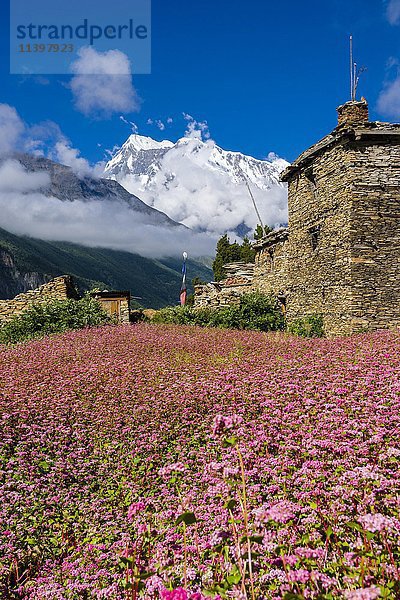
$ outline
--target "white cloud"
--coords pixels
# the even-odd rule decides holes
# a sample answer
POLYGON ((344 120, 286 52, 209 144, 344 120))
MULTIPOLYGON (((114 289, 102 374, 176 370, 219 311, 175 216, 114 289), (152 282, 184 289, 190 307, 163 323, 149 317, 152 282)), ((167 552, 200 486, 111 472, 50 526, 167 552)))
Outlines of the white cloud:
MULTIPOLYGON (((243 223, 253 231, 257 223, 257 217, 246 184, 232 180, 232 171, 224 169, 224 156, 221 157, 212 140, 202 142, 195 137, 181 141, 164 155, 160 163, 160 168, 149 184, 143 184, 144 180, 142 176, 129 175, 119 181, 124 187, 150 205, 167 214, 173 219, 195 230, 212 232, 216 237, 228 231, 233 231, 243 223)), ((287 191, 284 186, 271 183, 270 189, 261 189, 256 185, 252 185, 252 190, 264 222, 272 226, 287 222, 287 191)), ((275 155, 270 157, 275 168, 275 175, 289 164, 275 155)), ((261 173, 259 184, 265 184, 265 179, 261 173)))
POLYGON ((48 188, 50 184, 50 176, 45 172, 27 172, 17 160, 8 160, 0 165, 0 194, 6 192, 23 193, 48 188))
POLYGON ((210 134, 208 125, 207 121, 198 121, 193 117, 189 114, 183 112, 183 117, 188 123, 187 128, 185 132, 185 137, 201 139, 202 140, 206 140, 210 139, 210 134))
POLYGON ((146 215, 134 211, 124 202, 102 200, 94 201, 62 201, 54 197, 45 195, 45 189, 49 183, 48 175, 44 173, 29 173, 16 161, 10 160, 0 165, 0 201, 1 227, 17 235, 25 235, 51 241, 67 241, 93 247, 99 247, 130 251, 149 257, 179 256, 186 249, 190 256, 200 256, 210 254, 215 247, 216 239, 206 235, 195 234, 187 229, 174 227, 170 228, 151 225, 146 215))
POLYGON ((378 111, 383 115, 394 120, 399 121, 400 119, 400 76, 390 83, 386 84, 379 96, 377 106, 378 111))
POLYGON ((54 154, 54 158, 62 164, 70 167, 79 178, 88 177, 99 177, 103 174, 105 163, 104 161, 99 162, 92 166, 90 164, 86 159, 80 156, 80 151, 72 147, 68 141, 64 138, 55 143, 54 154))
POLYGON ((104 52, 97 52, 93 47, 84 47, 79 50, 77 60, 71 64, 71 69, 74 74, 70 84, 74 97, 75 105, 78 110, 87 116, 100 117, 108 117, 117 112, 131 112, 139 109, 139 101, 132 83, 132 75, 129 57, 119 50, 111 50, 104 52))
POLYGON ((25 126, 14 107, 7 104, 0 104, 0 155, 5 155, 11 153, 17 148, 25 128, 25 126))
POLYGON ((161 119, 157 119, 149 117, 146 122, 147 125, 153 125, 157 127, 160 131, 165 131, 167 127, 167 125, 169 125, 173 123, 173 119, 169 116, 165 121, 165 122, 161 119))
POLYGON ((389 0, 386 11, 386 15, 388 20, 391 25, 398 25, 400 22, 400 0, 389 0))
POLYGON ((87 160, 80 156, 80 151, 72 147, 71 143, 63 134, 59 126, 50 120, 30 126, 26 125, 19 116, 15 108, 4 104, 0 104, 0 156, 9 155, 16 151, 26 152, 38 156, 46 156, 63 164, 71 167, 75 174, 79 177, 91 176, 100 178, 103 173, 105 162, 101 161, 92 166, 87 160))
POLYGON ((137 134, 138 132, 138 127, 135 123, 128 120, 122 115, 120 115, 119 119, 126 124, 130 126, 132 133, 137 134))

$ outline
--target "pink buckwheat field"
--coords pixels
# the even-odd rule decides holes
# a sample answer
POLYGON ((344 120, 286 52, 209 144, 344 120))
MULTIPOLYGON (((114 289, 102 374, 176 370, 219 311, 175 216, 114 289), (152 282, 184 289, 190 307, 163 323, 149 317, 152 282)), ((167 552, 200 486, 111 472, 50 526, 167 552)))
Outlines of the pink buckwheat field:
POLYGON ((71 599, 162 600, 246 599, 253 600, 330 599, 365 600, 400 598, 400 378, 400 340, 398 332, 381 332, 331 340, 306 340, 286 335, 162 325, 138 324, 87 329, 8 347, 0 346, 1 415, 0 595, 1 599, 52 600, 71 599))

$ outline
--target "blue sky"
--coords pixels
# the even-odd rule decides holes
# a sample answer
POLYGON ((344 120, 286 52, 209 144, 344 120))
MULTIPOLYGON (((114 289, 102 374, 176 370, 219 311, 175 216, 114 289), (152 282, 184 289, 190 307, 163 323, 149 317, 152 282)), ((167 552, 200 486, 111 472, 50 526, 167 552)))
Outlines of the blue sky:
MULTIPOLYGON (((9 14, 5 2, 1 2, 1 102, 13 106, 28 126, 49 120, 57 124, 73 146, 93 163, 103 159, 106 149, 122 144, 131 132, 120 116, 136 124, 141 134, 174 140, 182 136, 187 125, 182 113, 190 114, 198 121, 207 121, 211 137, 222 147, 243 152, 263 159, 271 150, 289 161, 336 126, 336 106, 349 99, 348 66, 348 35, 354 33, 356 59, 368 69, 361 79, 358 93, 368 98, 372 120, 400 120, 400 85, 397 80, 400 51, 400 0, 302 0, 271 1, 267 0, 201 0, 197 2, 177 0, 152 0, 152 71, 150 75, 134 75, 133 84, 140 101, 139 110, 117 110, 106 117, 81 112, 74 104, 69 76, 24 77, 9 74, 9 14), (148 124, 149 119, 163 122, 167 127, 163 132, 154 124, 148 124)), ((112 6, 111 1, 97 0, 103 7, 112 6)))

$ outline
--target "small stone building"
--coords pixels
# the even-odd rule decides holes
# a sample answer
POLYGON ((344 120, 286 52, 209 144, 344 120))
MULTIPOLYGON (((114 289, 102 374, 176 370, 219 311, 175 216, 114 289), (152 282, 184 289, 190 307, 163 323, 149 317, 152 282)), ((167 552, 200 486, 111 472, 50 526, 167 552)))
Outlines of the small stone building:
POLYGON ((100 291, 98 292, 94 292, 90 295, 97 300, 101 305, 104 311, 112 318, 121 323, 130 323, 130 291, 100 291))
MULTIPOLYGON (((71 299, 78 300, 80 296, 71 276, 65 275, 53 279, 37 288, 18 295, 13 299, 9 300, 0 300, 0 326, 13 318, 13 317, 22 313, 34 304, 45 304, 53 300, 62 300, 71 299)), ((111 316, 116 318, 118 322, 125 323, 130 323, 130 291, 116 292, 103 291, 90 294, 98 300, 104 310, 111 316)))
POLYGON ((288 183, 288 203, 289 217, 287 229, 273 232, 255 244, 257 252, 253 287, 267 293, 272 293, 284 299, 288 322, 312 314, 322 314, 326 334, 330 336, 400 326, 400 124, 369 122, 367 101, 349 101, 338 108, 338 125, 332 132, 302 154, 282 173, 282 180, 288 183))

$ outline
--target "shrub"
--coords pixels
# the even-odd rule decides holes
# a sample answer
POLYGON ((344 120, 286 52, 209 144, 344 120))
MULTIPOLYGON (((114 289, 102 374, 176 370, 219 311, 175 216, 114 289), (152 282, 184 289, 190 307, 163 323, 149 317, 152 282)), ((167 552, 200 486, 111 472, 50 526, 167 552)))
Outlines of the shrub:
POLYGON ((313 315, 309 315, 303 318, 297 319, 291 323, 287 327, 287 331, 297 336, 313 338, 318 337, 324 337, 323 320, 322 315, 314 314, 313 315))
POLYGON ((54 300, 44 304, 35 304, 21 314, 16 316, 0 328, 0 343, 14 343, 55 333, 61 333, 68 330, 100 325, 112 322, 99 303, 88 295, 79 300, 54 300))
POLYGON ((157 312, 151 322, 155 323, 161 323, 187 325, 193 325, 234 329, 267 331, 280 330, 284 329, 284 319, 280 308, 274 299, 259 293, 252 293, 241 296, 239 305, 230 305, 216 309, 202 308, 195 310, 189 307, 168 307, 157 312))

